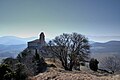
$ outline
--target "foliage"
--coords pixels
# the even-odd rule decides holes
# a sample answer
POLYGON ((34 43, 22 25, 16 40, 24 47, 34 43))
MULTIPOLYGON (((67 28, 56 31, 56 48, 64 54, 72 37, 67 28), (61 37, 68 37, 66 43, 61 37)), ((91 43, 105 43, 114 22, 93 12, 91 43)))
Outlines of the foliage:
POLYGON ((20 53, 17 57, 18 60, 23 64, 25 64, 28 70, 28 75, 32 76, 37 74, 41 72, 44 72, 46 69, 46 64, 43 57, 41 57, 37 51, 37 49, 33 49, 33 51, 30 50, 32 49, 25 48, 27 49, 23 50, 24 51, 20 53))
POLYGON ((64 67, 65 70, 72 70, 73 66, 77 63, 74 62, 80 61, 84 61, 89 58, 90 48, 88 41, 86 37, 80 34, 75 33, 71 34, 67 34, 63 33, 64 34, 56 37, 55 36, 55 40, 54 38, 53 40, 49 42, 48 47, 49 45, 49 52, 53 54, 53 56, 57 57, 61 62, 63 67, 64 67))
POLYGON ((30 54, 31 53, 26 47, 26 49, 22 51, 22 52, 18 54, 17 59, 21 62, 23 58, 24 58, 30 54))
POLYGON ((14 78, 15 74, 10 68, 7 64, 1 64, 0 67, 0 80, 10 80, 14 78))
POLYGON ((16 67, 15 68, 15 64, 19 62, 17 59, 11 58, 7 58, 3 60, 2 64, 6 64, 14 71, 16 67))
POLYGON ((17 63, 16 66, 16 71, 15 69, 16 74, 15 79, 18 80, 26 80, 27 76, 28 77, 27 73, 26 69, 27 70, 26 66, 25 65, 21 63, 17 63))
POLYGON ((33 53, 27 48, 24 50, 20 53, 19 53, 17 57, 18 61, 26 66, 28 75, 32 76, 35 75, 36 69, 35 63, 33 62, 34 54, 35 53, 33 53))
POLYGON ((16 59, 12 58, 8 58, 4 59, 1 65, 0 66, 0 80, 2 79, 2 80, 6 79, 4 80, 12 80, 10 79, 19 80, 26 80, 28 76, 33 76, 41 72, 44 72, 46 70, 47 66, 47 64, 45 62, 44 58, 40 56, 37 52, 37 50, 35 50, 35 53, 31 51, 27 48, 24 50, 19 54, 18 55, 16 59), (2 67, 3 66, 5 67, 2 67))
POLYGON ((4 80, 9 80, 13 79, 18 80, 26 80, 27 76, 27 69, 25 65, 21 63, 18 63, 20 62, 16 59, 12 58, 7 58, 3 60, 3 64, 2 62, 0 69, 1 67, 0 74, 2 77, 3 75, 3 80, 6 79, 4 80))
POLYGON ((97 59, 92 58, 89 63, 90 68, 91 70, 96 71, 98 70, 98 65, 99 61, 98 63, 97 59))
POLYGON ((36 66, 36 70, 35 74, 37 74, 45 71, 47 67, 47 63, 46 65, 45 61, 43 57, 39 57, 41 56, 37 53, 37 49, 35 52, 35 54, 33 60, 35 64, 34 66, 36 66))

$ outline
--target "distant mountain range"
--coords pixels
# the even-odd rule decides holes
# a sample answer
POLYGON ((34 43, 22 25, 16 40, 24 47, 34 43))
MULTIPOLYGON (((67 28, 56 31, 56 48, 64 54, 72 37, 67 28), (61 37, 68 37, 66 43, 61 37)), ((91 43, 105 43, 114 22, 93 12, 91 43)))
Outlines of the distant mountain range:
POLYGON ((0 44, 7 45, 16 45, 25 44, 29 41, 33 40, 37 37, 24 38, 21 38, 13 36, 3 36, 5 37, 0 37, 0 44))
MULTIPOLYGON (((2 36, 4 37, 0 37, 0 44, 5 45, 14 45, 27 44, 28 41, 31 41, 37 39, 37 37, 23 38, 18 37, 14 36, 2 36)), ((46 41, 48 42, 50 39, 47 38, 46 41)))
MULTIPOLYGON (((37 37, 23 38, 12 36, 3 36, 5 37, 0 37, 0 57, 16 57, 18 53, 19 53, 27 47, 27 42, 37 39, 37 37)), ((49 40, 50 39, 46 39, 47 43, 49 40)))
POLYGON ((102 43, 96 42, 91 45, 91 49, 92 53, 119 53, 120 55, 120 41, 108 41, 110 42, 102 43))
POLYGON ((114 41, 115 40, 120 41, 120 36, 88 36, 87 35, 88 39, 97 41, 98 42, 103 42, 114 41))
MULTIPOLYGON (((17 56, 18 52, 19 53, 27 47, 27 42, 32 40, 37 39, 37 37, 25 38, 21 38, 13 36, 3 36, 5 37, 0 37, 0 57, 13 57, 17 56)), ((95 54, 104 53, 108 53, 106 54, 113 53, 119 53, 120 55, 120 41, 111 41, 103 43, 98 42, 90 41, 91 49, 91 53, 95 54)), ((50 39, 46 39, 47 43, 50 39)))
POLYGON ((0 57, 16 57, 18 53, 19 53, 24 50, 27 46, 26 44, 14 45, 4 45, 0 44, 0 57))

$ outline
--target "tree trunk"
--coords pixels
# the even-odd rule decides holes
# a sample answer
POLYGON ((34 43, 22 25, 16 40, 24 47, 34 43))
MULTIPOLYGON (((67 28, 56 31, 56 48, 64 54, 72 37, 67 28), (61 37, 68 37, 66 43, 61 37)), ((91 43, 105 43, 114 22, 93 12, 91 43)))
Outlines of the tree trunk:
POLYGON ((61 61, 62 65, 66 71, 67 70, 68 70, 67 64, 65 63, 61 57, 59 57, 60 61, 61 61))
POLYGON ((71 72, 74 64, 72 58, 70 61, 70 65, 69 69, 71 72))

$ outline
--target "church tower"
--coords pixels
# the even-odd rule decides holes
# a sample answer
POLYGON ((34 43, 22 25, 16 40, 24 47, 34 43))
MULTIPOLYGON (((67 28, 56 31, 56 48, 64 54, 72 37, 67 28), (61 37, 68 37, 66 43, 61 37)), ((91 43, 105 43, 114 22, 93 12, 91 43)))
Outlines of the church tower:
POLYGON ((43 32, 41 32, 41 34, 39 36, 39 41, 42 46, 45 45, 45 36, 43 32))
POLYGON ((41 42, 45 41, 45 36, 43 32, 42 31, 39 37, 39 39, 41 42))
POLYGON ((42 47, 47 45, 45 41, 45 36, 43 32, 41 32, 39 36, 39 39, 38 39, 28 42, 28 48, 31 49, 41 49, 42 47))

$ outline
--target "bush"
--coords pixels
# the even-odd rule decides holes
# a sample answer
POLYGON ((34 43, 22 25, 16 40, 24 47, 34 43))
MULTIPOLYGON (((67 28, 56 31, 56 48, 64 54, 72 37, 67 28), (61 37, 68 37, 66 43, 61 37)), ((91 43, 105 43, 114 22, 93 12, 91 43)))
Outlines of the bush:
POLYGON ((0 67, 0 80, 9 80, 13 79, 15 74, 10 68, 7 64, 1 64, 0 67))
POLYGON ((37 53, 37 50, 36 52, 33 59, 34 59, 34 63, 37 63, 33 66, 36 66, 36 74, 40 73, 45 71, 47 67, 47 63, 46 65, 45 61, 43 57, 39 57, 41 56, 37 53))
POLYGON ((27 71, 27 69, 25 65, 21 63, 17 63, 16 66, 16 68, 15 73, 16 71, 15 79, 18 80, 26 80, 27 76, 28 77, 27 73, 26 69, 27 71))
POLYGON ((89 66, 91 70, 96 71, 98 70, 98 65, 99 61, 98 63, 97 59, 92 58, 89 63, 89 66))

